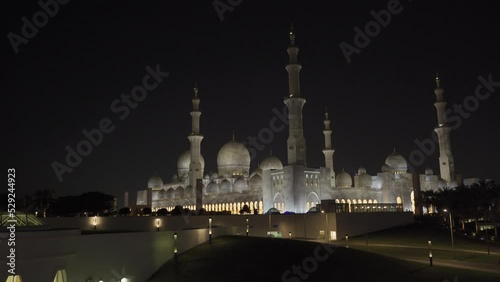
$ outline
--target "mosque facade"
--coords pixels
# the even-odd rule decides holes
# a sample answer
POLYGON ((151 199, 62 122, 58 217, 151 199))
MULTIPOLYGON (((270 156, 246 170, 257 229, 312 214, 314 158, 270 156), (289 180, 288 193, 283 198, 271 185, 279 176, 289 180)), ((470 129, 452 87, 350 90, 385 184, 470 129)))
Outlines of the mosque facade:
POLYGON ((201 153, 203 136, 200 131, 200 99, 198 95, 198 87, 194 86, 192 102, 192 130, 188 138, 190 142, 190 149, 181 154, 177 162, 177 173, 167 183, 156 173, 150 178, 146 189, 137 192, 137 205, 151 207, 153 211, 163 208, 170 210, 179 205, 193 209, 201 207, 208 211, 227 211, 236 214, 246 205, 253 211, 263 213, 274 207, 281 212, 305 213, 325 200, 330 200, 345 206, 354 213, 354 208, 362 208, 366 211, 372 209, 380 209, 387 205, 394 205, 404 211, 415 211, 415 192, 427 190, 436 190, 443 187, 452 187, 457 185, 449 135, 451 130, 446 121, 446 104, 438 75, 435 89, 438 126, 434 129, 438 136, 440 153, 440 175, 435 175, 431 169, 426 169, 424 174, 409 173, 407 160, 395 150, 385 160, 379 172, 372 176, 362 167, 352 176, 344 170, 334 173, 334 151, 331 139, 332 133, 328 112, 325 113, 324 126, 324 167, 316 168, 308 167, 306 161, 306 140, 304 135, 302 110, 307 100, 300 94, 300 71, 302 67, 298 60, 298 48, 295 44, 295 33, 292 28, 290 32, 290 44, 288 48, 289 61, 286 67, 288 74, 289 94, 284 100, 288 113, 287 166, 276 156, 271 155, 262 160, 258 167, 251 172, 251 157, 248 149, 234 137, 220 148, 217 157, 217 172, 206 172, 204 159, 201 153))

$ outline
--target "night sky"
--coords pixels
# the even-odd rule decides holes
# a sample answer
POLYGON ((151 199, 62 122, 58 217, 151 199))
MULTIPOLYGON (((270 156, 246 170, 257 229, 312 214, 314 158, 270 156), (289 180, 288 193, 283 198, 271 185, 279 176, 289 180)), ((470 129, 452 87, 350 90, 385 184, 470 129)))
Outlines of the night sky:
MULTIPOLYGON (((376 174, 394 147, 407 158, 417 147, 414 141, 428 139, 437 123, 433 89, 435 72, 439 71, 449 108, 472 100, 480 76, 500 82, 499 53, 499 17, 493 1, 468 2, 446 1, 401 1, 402 11, 391 16, 391 21, 347 62, 339 45, 343 42, 354 46, 355 26, 364 30, 366 24, 374 19, 370 12, 386 9, 389 1, 340 1, 327 6, 321 1, 244 1, 224 13, 222 22, 212 1, 72 1, 60 7, 32 38, 18 45, 17 55, 9 40, 9 32, 22 36, 23 16, 33 23, 33 15, 42 9, 36 1, 10 1, 2 6, 2 87, 4 114, 3 123, 3 168, 16 167, 17 191, 20 195, 39 189, 56 189, 56 196, 73 195, 95 190, 118 196, 121 206, 124 191, 134 192, 145 187, 150 176, 155 170, 168 182, 176 171, 178 155, 189 148, 187 136, 191 130, 191 100, 194 81, 198 80, 201 111, 202 153, 206 161, 205 172, 216 170, 216 158, 219 148, 230 139, 234 129, 238 140, 243 141, 269 126, 274 110, 282 111, 288 90, 286 69, 289 25, 294 22, 301 64, 301 93, 307 100, 303 111, 308 167, 324 166, 323 113, 327 104, 332 122, 335 171, 344 169, 353 175, 362 164, 370 175, 376 174), (75 148, 84 137, 82 130, 94 130, 105 117, 109 119, 114 127, 81 163, 59 181, 51 165, 55 161, 65 165, 66 145, 75 148), (148 65, 154 69, 158 64, 161 71, 170 74, 122 119, 124 112, 115 113, 111 108, 112 102, 142 83, 148 65)), ((498 143, 500 85, 489 97, 478 101, 477 109, 469 111, 452 132, 451 143, 457 172, 465 178, 472 177, 499 179, 497 159, 500 155, 498 143)), ((286 142, 288 131, 275 132, 274 140, 252 159, 252 171, 270 150, 286 164, 286 142)), ((428 166, 439 174, 437 149, 416 169, 422 173, 428 166)))

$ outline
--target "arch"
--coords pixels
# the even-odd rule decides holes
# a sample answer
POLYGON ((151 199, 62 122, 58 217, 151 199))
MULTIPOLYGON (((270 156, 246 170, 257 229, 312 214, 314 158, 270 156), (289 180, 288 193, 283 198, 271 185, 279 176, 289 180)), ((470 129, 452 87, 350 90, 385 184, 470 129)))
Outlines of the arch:
MULTIPOLYGON (((346 203, 345 199, 341 199, 341 203, 344 204, 346 203)), ((349 202, 351 201, 349 200, 348 200, 349 202)))
POLYGON ((263 201, 259 201, 259 214, 262 214, 263 212, 263 201))
POLYGON ((402 204, 402 199, 399 195, 396 199, 396 203, 398 204, 402 204))
POLYGON ((337 199, 335 199, 335 203, 339 203, 341 202, 337 199))
POLYGON ((370 198, 368 201, 368 204, 372 204, 373 202, 370 198))
POLYGON ((307 195, 306 200, 308 202, 312 202, 314 206, 314 203, 319 203, 319 197, 315 192, 311 192, 307 195))
POLYGON ((357 204, 357 200, 355 199, 353 199, 352 202, 352 204, 357 204))
POLYGON ((284 198, 282 194, 280 193, 276 193, 273 198, 273 203, 277 204, 280 203, 284 203, 284 198))
POLYGON ((363 204, 367 204, 368 203, 366 199, 364 199, 363 202, 363 204))
POLYGON ((375 198, 373 201, 374 204, 377 204, 378 202, 375 198))

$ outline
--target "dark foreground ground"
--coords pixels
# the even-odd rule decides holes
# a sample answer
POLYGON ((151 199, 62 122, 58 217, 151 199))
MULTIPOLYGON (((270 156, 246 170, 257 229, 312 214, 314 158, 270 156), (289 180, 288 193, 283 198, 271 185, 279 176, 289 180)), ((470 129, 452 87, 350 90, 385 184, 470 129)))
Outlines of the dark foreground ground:
POLYGON ((413 262, 355 249, 330 245, 326 248, 319 243, 296 240, 234 236, 227 236, 214 239, 212 245, 206 243, 179 255, 177 264, 172 260, 165 263, 148 281, 153 282, 201 281, 234 282, 240 281, 259 282, 282 281, 286 282, 313 281, 361 281, 400 282, 404 281, 441 282, 463 282, 472 281, 477 282, 500 281, 500 276, 496 274, 441 266, 430 267, 423 263, 413 262))

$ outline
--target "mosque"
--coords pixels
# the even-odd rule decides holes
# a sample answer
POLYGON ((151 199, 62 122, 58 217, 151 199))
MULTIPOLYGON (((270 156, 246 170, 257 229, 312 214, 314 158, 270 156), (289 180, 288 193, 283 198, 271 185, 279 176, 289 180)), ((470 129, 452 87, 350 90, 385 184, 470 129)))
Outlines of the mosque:
POLYGON ((283 99, 288 111, 287 165, 275 156, 271 155, 262 160, 256 169, 251 170, 251 159, 249 151, 245 146, 234 138, 221 147, 217 156, 217 172, 205 173, 205 161, 201 153, 201 145, 203 137, 200 131, 200 99, 198 95, 198 86, 194 87, 192 102, 192 130, 188 138, 190 142, 190 149, 181 154, 177 162, 177 172, 167 184, 155 173, 148 181, 147 189, 138 191, 136 206, 149 206, 154 211, 164 207, 170 210, 179 205, 193 209, 203 208, 208 211, 227 211, 237 215, 245 204, 252 210, 261 214, 274 207, 281 212, 305 213, 326 199, 348 208, 352 212, 358 211, 385 210, 389 206, 401 211, 415 211, 414 194, 424 190, 435 190, 447 186, 456 186, 457 180, 450 143, 450 127, 447 123, 445 114, 446 104, 438 75, 435 89, 438 126, 434 129, 438 136, 440 153, 440 175, 435 175, 431 169, 426 169, 424 174, 408 172, 408 164, 405 158, 395 150, 387 157, 376 175, 371 175, 361 166, 353 176, 343 170, 335 173, 333 159, 334 151, 331 140, 332 133, 328 112, 325 113, 324 126, 324 167, 314 168, 308 167, 306 161, 306 140, 304 136, 302 109, 307 100, 301 95, 299 74, 302 67, 298 60, 298 48, 295 44, 295 33, 293 29, 289 33, 290 43, 288 49, 289 61, 286 67, 288 75, 289 96, 283 99))

